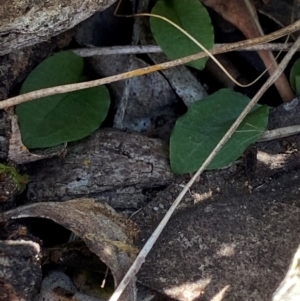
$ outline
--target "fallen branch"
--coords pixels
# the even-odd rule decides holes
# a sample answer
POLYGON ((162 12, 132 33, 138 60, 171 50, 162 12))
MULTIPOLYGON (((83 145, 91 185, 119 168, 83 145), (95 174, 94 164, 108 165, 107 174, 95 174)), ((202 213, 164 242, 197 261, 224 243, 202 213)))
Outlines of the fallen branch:
MULTIPOLYGON (((207 56, 206 52, 200 52, 200 53, 157 65, 138 69, 105 78, 87 82, 66 85, 43 89, 20 95, 0 102, 0 109, 7 108, 25 102, 43 97, 89 88, 122 80, 158 71, 163 70, 190 62, 207 56)), ((225 45, 225 46, 210 51, 213 55, 240 49, 249 46, 269 42, 296 31, 300 29, 300 19, 298 21, 282 29, 268 35, 253 39, 225 45)))
POLYGON ((243 120, 255 105, 267 89, 273 84, 283 71, 292 57, 300 46, 300 37, 297 39, 276 70, 268 79, 265 83, 245 108, 218 144, 207 158, 199 169, 192 178, 186 185, 174 202, 160 223, 146 243, 130 268, 109 300, 110 301, 117 301, 131 279, 137 274, 147 255, 150 251, 164 228, 175 210, 187 192, 196 180, 202 173, 225 144, 230 138, 243 120))
MULTIPOLYGON (((101 47, 83 48, 70 50, 81 57, 85 57, 113 55, 138 54, 157 53, 163 53, 162 49, 158 46, 154 45, 140 45, 142 46, 134 45, 127 46, 121 46, 101 47)), ((249 46, 244 47, 239 49, 239 51, 256 51, 260 50, 277 51, 288 51, 292 47, 293 43, 268 43, 264 44, 260 44, 249 46)), ((218 49, 226 46, 229 44, 215 44, 213 49, 218 49)), ((297 50, 300 51, 300 49, 297 50)))

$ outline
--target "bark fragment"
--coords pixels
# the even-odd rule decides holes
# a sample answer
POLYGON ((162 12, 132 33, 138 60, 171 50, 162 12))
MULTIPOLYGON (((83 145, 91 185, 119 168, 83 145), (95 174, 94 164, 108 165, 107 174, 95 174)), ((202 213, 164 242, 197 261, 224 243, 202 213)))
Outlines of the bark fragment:
POLYGON ((136 133, 127 133, 110 129, 100 129, 91 136, 79 142, 71 144, 65 157, 55 158, 44 160, 31 164, 28 170, 30 181, 28 188, 28 198, 32 201, 59 201, 82 196, 87 197, 91 196, 98 200, 107 201, 113 208, 139 208, 143 201, 141 193, 143 189, 167 186, 173 180, 174 176, 169 167, 167 156, 167 148, 160 139, 151 139, 136 133))

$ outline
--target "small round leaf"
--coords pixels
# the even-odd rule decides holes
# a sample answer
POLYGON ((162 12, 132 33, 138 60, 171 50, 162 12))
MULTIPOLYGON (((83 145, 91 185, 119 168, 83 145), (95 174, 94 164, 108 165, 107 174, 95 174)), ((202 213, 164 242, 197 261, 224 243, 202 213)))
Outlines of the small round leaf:
MULTIPOLYGON (((199 169, 199 168, 228 130, 245 107, 249 100, 246 96, 228 89, 222 89, 200 101, 195 102, 188 110, 186 114, 177 120, 176 124, 172 133, 170 141, 170 155, 171 167, 173 171, 178 174, 193 172, 199 169)), ((249 145, 257 141, 257 140, 264 130, 268 121, 268 106, 256 105, 246 117, 237 130, 210 164, 207 169, 216 169, 224 167, 237 159, 249 145)))
MULTIPOLYGON (((159 0, 150 13, 164 16, 178 25, 194 37, 198 41, 208 49, 213 48, 214 38, 213 29, 210 18, 206 9, 200 2, 199 0, 159 0)), ((151 30, 156 41, 170 59, 175 59, 201 52, 203 50, 175 27, 163 20, 154 17, 150 17, 150 22, 151 30)), ((202 71, 208 58, 202 58, 202 59, 188 63, 188 65, 202 71)))
MULTIPOLYGON (((27 148, 45 148, 80 139, 88 135, 99 127, 104 120, 109 109, 110 101, 108 90, 103 86, 78 91, 50 96, 42 98, 29 102, 21 104, 16 107, 16 112, 20 126, 22 141, 27 148)), ((70 52, 61 52, 45 60, 35 69, 31 73, 22 85, 21 93, 25 93, 40 89, 79 82, 83 77, 83 59, 80 57, 70 52)))

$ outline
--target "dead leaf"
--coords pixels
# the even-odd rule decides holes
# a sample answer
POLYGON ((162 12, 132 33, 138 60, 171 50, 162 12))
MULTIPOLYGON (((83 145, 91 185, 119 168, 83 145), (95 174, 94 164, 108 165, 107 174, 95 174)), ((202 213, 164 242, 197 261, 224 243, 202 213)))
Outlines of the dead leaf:
MULTIPOLYGON (((96 203, 93 199, 81 198, 83 199, 76 199, 65 202, 56 202, 38 203, 16 208, 3 214, 0 220, 5 221, 9 219, 13 219, 31 217, 37 217, 50 219, 70 230, 84 241, 90 250, 96 254, 110 269, 114 278, 115 286, 117 286, 131 265, 137 254, 137 250, 134 246, 132 241, 137 232, 137 228, 133 222, 117 214, 112 208, 105 204, 96 203)), ((136 291, 135 282, 133 279, 119 300, 130 301, 135 300, 136 291)))
MULTIPOLYGON (((259 23, 257 13, 254 5, 252 0, 230 0, 226 1, 220 0, 201 0, 205 5, 211 7, 217 12, 225 19, 230 22, 234 25, 249 39, 258 37, 263 35, 263 33, 259 23)), ((275 85, 283 101, 286 102, 290 101, 294 98, 294 94, 285 75, 281 73, 281 75, 275 83, 275 85)), ((277 68, 277 64, 273 55, 270 51, 257 51, 263 61, 266 67, 269 67, 268 74, 273 74, 277 68)))

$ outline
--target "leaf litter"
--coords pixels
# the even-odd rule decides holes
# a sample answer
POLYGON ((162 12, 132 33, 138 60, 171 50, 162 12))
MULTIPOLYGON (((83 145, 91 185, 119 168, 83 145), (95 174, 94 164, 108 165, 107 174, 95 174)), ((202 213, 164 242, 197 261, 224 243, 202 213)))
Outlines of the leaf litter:
MULTIPOLYGON (((112 246, 115 247, 117 246, 112 246)), ((79 230, 79 232, 80 232, 80 231, 79 230)), ((92 237, 93 237, 93 236, 92 235, 92 237)))

